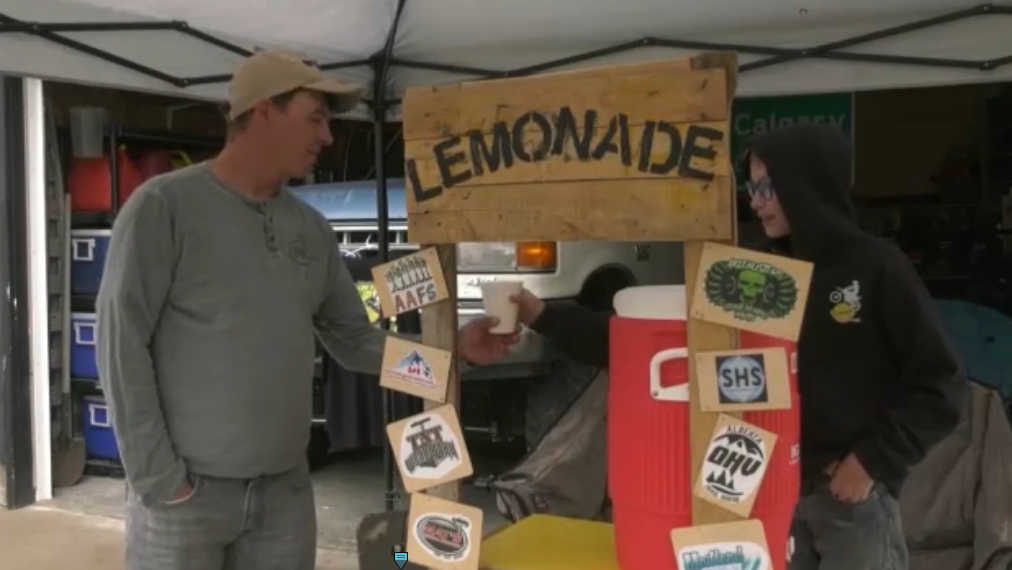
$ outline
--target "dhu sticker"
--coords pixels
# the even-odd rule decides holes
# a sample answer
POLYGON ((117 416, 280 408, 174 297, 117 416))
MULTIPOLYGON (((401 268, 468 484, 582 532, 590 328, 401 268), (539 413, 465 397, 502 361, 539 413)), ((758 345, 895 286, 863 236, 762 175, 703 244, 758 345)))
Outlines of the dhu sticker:
POLYGON ((764 478, 771 456, 776 435, 744 422, 722 414, 711 438, 697 483, 696 494, 707 500, 743 516, 750 514, 758 490, 764 478))

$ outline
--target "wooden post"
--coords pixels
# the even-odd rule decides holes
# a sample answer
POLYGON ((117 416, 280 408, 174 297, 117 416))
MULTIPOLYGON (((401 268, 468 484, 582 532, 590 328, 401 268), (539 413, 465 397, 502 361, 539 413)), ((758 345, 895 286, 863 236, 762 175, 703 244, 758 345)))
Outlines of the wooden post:
MULTIPOLYGON (((449 299, 421 309, 422 344, 432 347, 453 352, 455 356, 451 361, 445 404, 428 400, 424 400, 424 408, 428 410, 448 404, 452 404, 459 414, 460 410, 460 380, 457 351, 458 327, 457 300, 457 267, 456 244, 435 246, 446 282, 449 299)), ((426 490, 425 493, 453 501, 460 501, 461 484, 458 479, 426 490)))
MULTIPOLYGON (((701 400, 695 358, 689 358, 690 399, 689 404, 690 418, 691 481, 695 481, 701 470, 712 434, 717 422, 718 414, 703 412, 700 405, 701 400)), ((739 333, 733 328, 690 318, 688 324, 687 337, 690 356, 699 351, 738 349, 739 333)), ((727 114, 728 132, 731 132, 732 113, 730 107, 737 84, 737 63, 732 54, 712 53, 694 57, 691 64, 694 69, 721 68, 725 69, 728 110, 727 114)), ((692 494, 692 524, 696 526, 740 520, 735 514, 692 494)), ((686 306, 692 307, 693 287, 698 274, 703 241, 690 241, 685 243, 684 262, 685 266, 686 306)), ((732 201, 729 224, 733 230, 732 238, 723 242, 734 245, 737 241, 737 226, 736 201, 732 201)), ((731 174, 731 192, 735 192, 733 168, 731 174)), ((741 413, 729 413, 735 417, 741 418, 741 413)), ((738 157, 729 157, 733 161, 738 157)))

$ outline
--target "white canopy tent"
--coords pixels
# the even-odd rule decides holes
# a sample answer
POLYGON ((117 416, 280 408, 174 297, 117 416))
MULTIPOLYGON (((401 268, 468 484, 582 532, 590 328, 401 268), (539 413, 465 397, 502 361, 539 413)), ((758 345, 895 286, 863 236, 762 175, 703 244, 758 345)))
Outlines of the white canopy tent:
MULTIPOLYGON (((505 2, 467 0, 293 0, 283 3, 267 0, 202 2, 187 0, 4 0, 0 9, 0 72, 208 99, 224 99, 228 76, 240 58, 257 47, 282 46, 300 51, 330 71, 370 86, 370 99, 376 99, 374 81, 384 61, 388 66, 381 99, 395 101, 410 87, 482 78, 686 56, 706 49, 739 51, 741 67, 739 96, 780 95, 1012 80, 1012 48, 1007 39, 1012 27, 1012 0, 983 5, 967 0, 765 0, 757 3, 740 0, 673 1, 669 0, 512 0, 505 2)), ((397 105, 382 106, 387 120, 397 119, 397 105)), ((353 114, 372 119, 366 107, 353 114)))
MULTIPOLYGON (((220 0, 1 0, 0 5, 0 73, 222 101, 234 66, 253 49, 275 46, 298 50, 330 72, 370 87, 366 101, 348 118, 398 120, 400 96, 410 87, 493 77, 506 77, 592 66, 683 57, 703 51, 738 51, 740 67, 738 96, 763 96, 1012 81, 1012 0, 981 5, 969 0, 512 0, 497 3, 483 0, 220 0)), ((51 498, 47 304, 45 280, 44 130, 41 82, 32 79, 24 89, 26 160, 24 177, 28 186, 32 378, 35 495, 38 501, 51 498)), ((385 180, 381 160, 377 167, 379 224, 387 227, 385 180)), ((386 256, 386 231, 380 231, 380 252, 386 256)), ((374 140, 382 155, 382 128, 374 140)), ((392 490, 392 471, 388 465, 387 487, 392 490)))

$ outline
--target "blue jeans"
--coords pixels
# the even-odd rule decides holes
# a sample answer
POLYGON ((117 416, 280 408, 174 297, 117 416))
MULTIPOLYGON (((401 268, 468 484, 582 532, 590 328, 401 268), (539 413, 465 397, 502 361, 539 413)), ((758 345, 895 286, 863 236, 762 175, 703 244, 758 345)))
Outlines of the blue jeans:
POLYGON ((194 491, 192 497, 181 503, 146 507, 128 489, 126 518, 126 570, 315 570, 317 531, 314 494, 307 466, 287 473, 247 480, 224 479, 191 475, 194 491))
POLYGON ((827 482, 823 482, 801 496, 795 511, 788 550, 790 556, 788 570, 908 570, 908 553, 902 527, 899 503, 883 486, 876 484, 867 500, 856 504, 842 502, 833 497, 827 482))

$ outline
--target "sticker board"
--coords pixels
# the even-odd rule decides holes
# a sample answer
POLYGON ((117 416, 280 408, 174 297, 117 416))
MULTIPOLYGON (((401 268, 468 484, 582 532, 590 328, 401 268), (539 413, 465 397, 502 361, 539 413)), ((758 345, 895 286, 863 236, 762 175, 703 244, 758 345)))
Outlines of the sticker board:
POLYGON ((434 570, 477 570, 479 562, 483 520, 482 509, 415 492, 411 495, 407 526, 407 551, 410 562, 434 570))
POLYGON ((372 268, 372 273, 383 315, 390 317, 435 303, 448 298, 448 291, 444 275, 435 248, 427 248, 418 252, 372 268))
POLYGON ((787 351, 782 347, 773 347, 718 351, 696 352, 696 367, 700 398, 700 406, 703 412, 727 412, 790 409, 792 405, 787 351))
POLYGON ((721 413, 713 432, 694 488, 695 495, 742 517, 749 517, 759 489, 765 476, 777 437, 772 433, 730 416, 721 413))
POLYGON ((724 568, 759 570, 774 570, 763 526, 761 521, 754 519, 734 522, 687 527, 672 530, 670 535, 678 570, 698 570, 724 568))
POLYGON ((445 403, 452 356, 451 352, 416 343, 393 336, 387 336, 385 343, 380 378, 380 385, 385 388, 412 395, 428 400, 441 403, 445 403))
POLYGON ((714 65, 715 57, 697 57, 482 82, 478 81, 408 89, 403 98, 403 126, 409 242, 420 243, 606 240, 728 240, 734 236, 734 195, 730 151, 730 105, 736 83, 737 63, 734 54, 722 54, 721 65, 714 65))
POLYGON ((410 417, 387 426, 388 437, 406 491, 412 493, 448 482, 470 476, 474 471, 467 451, 456 411, 451 403, 410 417))
POLYGON ((811 263, 780 256, 748 250, 732 246, 708 242, 703 246, 689 316, 705 321, 779 338, 797 341, 807 300, 813 268, 811 263))

